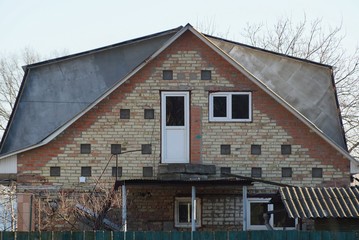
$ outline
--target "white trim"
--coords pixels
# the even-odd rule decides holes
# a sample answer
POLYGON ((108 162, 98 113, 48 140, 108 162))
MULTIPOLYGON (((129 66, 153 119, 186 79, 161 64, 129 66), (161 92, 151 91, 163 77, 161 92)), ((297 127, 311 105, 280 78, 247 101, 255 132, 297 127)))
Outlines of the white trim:
POLYGON ((190 145, 190 133, 189 131, 190 127, 189 114, 190 116, 189 92, 178 91, 162 91, 161 94, 161 163, 189 163, 190 145), (184 126, 176 127, 178 126, 172 126, 171 129, 177 129, 181 131, 181 129, 185 128, 184 148, 185 146, 184 153, 185 158, 178 161, 174 159, 166 159, 167 153, 167 138, 166 115, 166 96, 177 96, 184 97, 184 126))
POLYGON ((252 93, 250 92, 217 92, 215 93, 210 93, 209 96, 209 121, 218 122, 251 122, 252 120, 252 93), (232 118, 232 96, 235 95, 248 95, 249 99, 248 106, 249 110, 248 114, 248 118, 242 119, 236 119, 232 118), (227 116, 225 117, 214 117, 214 101, 214 97, 225 97, 226 99, 226 108, 227 116))
MULTIPOLYGON (((175 224, 175 227, 187 228, 191 228, 191 216, 189 216, 188 223, 180 223, 179 220, 179 203, 183 203, 190 204, 190 209, 192 206, 191 201, 192 201, 191 197, 176 197, 175 200, 175 216, 174 220, 175 224)), ((200 198, 196 198, 196 227, 201 227, 201 222, 202 218, 201 213, 202 215, 201 208, 201 200, 200 198)))
MULTIPOLYGON (((247 207, 246 211, 247 215, 247 230, 268 230, 265 224, 263 225, 251 225, 251 203, 267 203, 268 208, 266 209, 269 211, 273 211, 274 209, 274 205, 270 203, 271 198, 247 198, 247 200, 248 200, 246 205, 247 207)), ((283 227, 274 227, 274 214, 271 214, 270 217, 269 223, 275 231, 276 230, 283 230, 283 227)), ((295 226, 293 227, 285 227, 286 230, 295 230, 298 223, 298 219, 295 219, 295 226)))

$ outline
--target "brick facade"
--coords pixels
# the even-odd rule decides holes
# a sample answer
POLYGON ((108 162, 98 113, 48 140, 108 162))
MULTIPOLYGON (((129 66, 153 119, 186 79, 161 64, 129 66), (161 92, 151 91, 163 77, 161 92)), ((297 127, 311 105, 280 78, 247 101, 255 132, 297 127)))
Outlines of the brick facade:
MULTIPOLYGON (((347 186, 349 182, 349 162, 332 147, 297 118, 191 33, 187 32, 183 35, 158 56, 53 140, 44 146, 18 154, 18 183, 22 185, 58 185, 64 188, 88 188, 93 180, 89 177, 86 183, 78 183, 82 167, 88 166, 92 168, 92 177, 99 177, 104 169, 111 156, 110 152, 111 144, 121 144, 122 151, 140 150, 142 144, 151 144, 151 154, 144 154, 140 151, 119 155, 119 165, 122 169, 122 179, 133 179, 142 178, 143 167, 153 167, 153 177, 157 178, 157 170, 161 160, 161 91, 188 91, 190 95, 190 163, 212 164, 216 165, 218 177, 220 167, 230 167, 232 173, 250 177, 252 167, 261 167, 263 179, 301 186, 347 186), (217 91, 252 91, 253 121, 248 123, 236 122, 210 122, 208 116, 209 93, 217 91), (162 80, 162 70, 173 70, 173 80, 162 80), (212 80, 201 80, 201 70, 212 70, 212 80), (91 154, 80 154, 80 144, 91 144, 91 154), (50 178, 50 167, 61 167, 61 176, 50 178), (292 167, 292 177, 281 178, 282 167, 292 167), (323 178, 312 178, 312 168, 323 168, 323 178), (231 155, 221 155, 220 146, 223 144, 230 145, 231 155), (252 144, 261 145, 261 155, 251 155, 251 149, 252 144), (120 119, 120 109, 130 109, 130 119, 120 119), (144 119, 144 109, 154 109, 154 119, 144 119), (291 145, 291 155, 281 155, 282 144, 291 145)), ((224 225, 229 229, 235 229, 242 224, 237 213, 224 213, 223 217, 213 218, 210 211, 228 203, 228 209, 242 212, 241 198, 218 195, 203 199, 203 223, 211 230, 220 224, 224 225)), ((156 189, 152 195, 153 204, 165 203, 166 209, 160 211, 161 215, 153 215, 161 223, 149 223, 150 219, 143 218, 147 225, 130 225, 133 216, 129 216, 130 227, 134 230, 161 230, 164 222, 173 221, 173 197, 177 194, 175 189, 167 195, 161 195, 161 189, 156 189)), ((251 194, 267 192, 274 193, 277 187, 259 184, 249 188, 251 194)), ((115 163, 113 158, 101 178, 112 184, 114 180, 110 173, 115 163)), ((136 205, 148 213, 152 207, 147 200, 136 205)))

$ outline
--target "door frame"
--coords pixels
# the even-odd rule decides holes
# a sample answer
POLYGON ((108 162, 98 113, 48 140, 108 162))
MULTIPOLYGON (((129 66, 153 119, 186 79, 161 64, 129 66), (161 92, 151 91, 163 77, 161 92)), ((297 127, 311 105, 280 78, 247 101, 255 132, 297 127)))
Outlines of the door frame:
POLYGON ((190 161, 190 92, 188 91, 162 91, 160 92, 161 98, 161 110, 160 108, 161 114, 161 163, 189 163, 190 161), (184 111, 185 115, 184 120, 186 129, 185 130, 185 141, 186 139, 185 148, 186 146, 185 153, 185 157, 184 161, 179 162, 173 161, 175 162, 166 162, 165 155, 166 157, 166 131, 165 126, 166 128, 166 121, 165 123, 166 117, 166 97, 168 96, 183 96, 184 98, 184 111))

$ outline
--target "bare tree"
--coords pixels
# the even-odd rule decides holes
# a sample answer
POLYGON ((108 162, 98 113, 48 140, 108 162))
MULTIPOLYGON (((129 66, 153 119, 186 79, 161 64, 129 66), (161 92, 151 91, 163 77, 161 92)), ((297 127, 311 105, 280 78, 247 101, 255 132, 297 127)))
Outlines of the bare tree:
POLYGON ((38 220, 37 230, 44 231, 57 229, 56 226, 61 226, 61 230, 67 229, 68 230, 105 230, 121 230, 120 217, 119 211, 121 206, 121 197, 120 193, 109 187, 107 183, 97 181, 97 183, 94 188, 85 190, 64 189, 57 192, 40 193, 38 196, 38 220))
POLYGON ((272 26, 266 25, 261 23, 257 24, 248 24, 242 34, 246 42, 251 45, 280 53, 318 62, 324 64, 330 65, 334 67, 334 75, 340 107, 348 145, 348 149, 352 156, 359 158, 359 51, 358 47, 350 54, 348 54, 342 43, 345 37, 342 33, 342 25, 332 28, 324 28, 322 20, 317 19, 309 23, 304 15, 302 21, 296 22, 289 18, 281 18, 272 26))
POLYGON ((17 222, 16 219, 16 185, 14 184, 9 185, 11 186, 6 186, 0 185, 0 230, 3 231, 15 231, 17 222))

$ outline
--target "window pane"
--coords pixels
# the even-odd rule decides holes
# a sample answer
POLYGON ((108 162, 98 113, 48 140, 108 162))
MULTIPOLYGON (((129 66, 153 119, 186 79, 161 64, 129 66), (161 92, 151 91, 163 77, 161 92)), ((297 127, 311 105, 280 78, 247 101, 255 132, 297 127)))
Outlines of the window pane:
POLYGON ((232 95, 232 119, 249 119, 249 95, 232 95))
POLYGON ((275 210, 274 217, 274 227, 295 227, 295 219, 293 218, 289 218, 284 206, 283 203, 274 203, 274 212, 275 210))
POLYGON ((184 126, 184 97, 180 96, 169 96, 171 97, 166 97, 166 126, 184 126))
POLYGON ((179 223, 187 223, 191 222, 191 204, 189 203, 179 203, 179 207, 178 211, 179 215, 179 223))
POLYGON ((263 214, 267 212, 267 203, 250 203, 250 224, 253 225, 264 225, 265 223, 263 216, 263 214))
POLYGON ((227 101, 226 97, 215 97, 217 96, 213 97, 213 117, 226 117, 227 115, 227 101))

